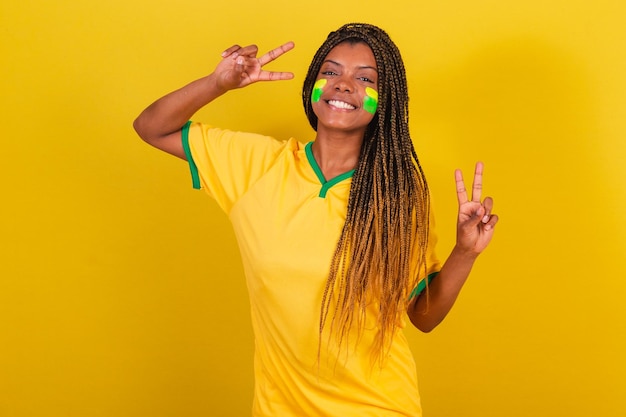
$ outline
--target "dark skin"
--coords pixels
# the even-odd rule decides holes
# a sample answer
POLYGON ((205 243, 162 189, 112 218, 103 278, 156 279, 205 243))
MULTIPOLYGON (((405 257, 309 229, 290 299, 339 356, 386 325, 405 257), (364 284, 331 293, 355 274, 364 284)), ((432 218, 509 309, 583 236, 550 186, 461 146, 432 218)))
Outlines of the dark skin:
POLYGON ((211 74, 195 81, 159 99, 144 110, 134 122, 134 128, 143 140, 157 148, 180 158, 186 159, 181 140, 181 130, 184 125, 198 110, 230 90, 242 88, 259 81, 269 81, 288 80, 293 78, 293 73, 265 71, 262 67, 295 47, 293 42, 289 42, 257 58, 258 48, 254 45, 243 47, 236 45, 232 46, 222 53, 222 60, 211 74))
POLYGON ((498 216, 492 213, 493 200, 490 196, 481 201, 483 182, 483 164, 478 162, 475 168, 471 199, 468 195, 461 171, 457 169, 455 175, 458 209, 456 244, 437 277, 429 286, 429 295, 427 304, 426 296, 422 295, 411 302, 407 312, 412 323, 419 329, 425 332, 430 332, 444 319, 454 304, 478 256, 491 242, 498 216))
MULTIPOLYGON (((375 60, 371 49, 364 43, 342 43, 331 50, 318 75, 318 79, 323 78, 327 80, 320 101, 314 104, 313 108, 318 118, 317 136, 313 146, 313 153, 326 179, 330 179, 354 168, 358 161, 359 152, 366 128, 374 116, 364 110, 363 105, 366 87, 377 89, 379 83, 375 60)), ((290 72, 267 71, 262 68, 292 49, 295 44, 288 42, 258 57, 258 48, 254 45, 243 47, 234 45, 222 53, 222 60, 211 74, 163 97, 146 108, 134 122, 134 127, 141 138, 155 147, 180 158, 186 159, 182 146, 181 128, 198 110, 230 90, 246 87, 256 82, 290 80, 294 75, 290 72)), ((407 311, 410 320, 421 331, 430 332, 444 319, 454 304, 477 258, 491 242, 498 216, 492 213, 493 201, 491 197, 482 198, 484 164, 478 162, 475 167, 471 196, 466 189, 461 170, 455 170, 455 177, 458 208, 456 243, 437 277, 429 286, 428 304, 424 294, 412 300, 407 311)))
POLYGON ((320 69, 317 80, 326 80, 320 100, 311 104, 318 119, 316 140, 313 144, 313 153, 324 175, 327 180, 344 173, 356 167, 365 132, 374 116, 363 109, 363 104, 366 97, 365 89, 368 87, 377 89, 378 77, 375 58, 369 46, 363 43, 352 44, 343 42, 330 51, 320 69))

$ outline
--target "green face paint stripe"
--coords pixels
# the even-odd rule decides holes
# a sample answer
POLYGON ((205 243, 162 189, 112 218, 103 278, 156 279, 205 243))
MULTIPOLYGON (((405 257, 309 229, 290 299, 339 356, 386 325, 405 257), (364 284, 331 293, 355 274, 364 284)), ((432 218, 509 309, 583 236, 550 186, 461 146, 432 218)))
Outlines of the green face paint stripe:
POLYGON ((315 82, 313 89, 311 99, 312 102, 317 102, 321 99, 321 95, 323 91, 323 87, 326 85, 327 81, 326 79, 320 79, 315 82))
POLYGON ((201 188, 198 170, 196 165, 192 157, 190 148, 189 143, 189 128, 191 124, 191 121, 188 121, 183 127, 181 132, 183 149, 188 162, 192 178, 192 187, 195 189, 199 189, 201 188))
POLYGON ((376 113, 378 102, 373 99, 370 97, 365 97, 363 108, 369 113, 374 114, 376 113))
POLYGON ((377 91, 367 86, 365 90, 366 96, 364 102, 364 109, 371 114, 375 114, 378 106, 378 95, 377 91))
POLYGON ((319 102, 321 97, 322 91, 322 89, 314 89, 311 97, 311 101, 315 103, 319 102))

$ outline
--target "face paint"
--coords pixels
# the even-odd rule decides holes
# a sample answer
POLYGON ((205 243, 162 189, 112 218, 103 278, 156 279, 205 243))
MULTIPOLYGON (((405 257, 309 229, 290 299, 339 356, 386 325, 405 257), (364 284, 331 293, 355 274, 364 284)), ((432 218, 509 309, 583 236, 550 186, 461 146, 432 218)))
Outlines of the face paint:
POLYGON ((323 91, 323 87, 326 85, 327 81, 326 79, 319 79, 314 84, 312 93, 311 100, 314 103, 319 102, 323 91))
POLYGON ((372 114, 375 114, 378 104, 378 95, 377 91, 367 86, 365 89, 366 96, 364 100, 363 108, 368 112, 372 114))

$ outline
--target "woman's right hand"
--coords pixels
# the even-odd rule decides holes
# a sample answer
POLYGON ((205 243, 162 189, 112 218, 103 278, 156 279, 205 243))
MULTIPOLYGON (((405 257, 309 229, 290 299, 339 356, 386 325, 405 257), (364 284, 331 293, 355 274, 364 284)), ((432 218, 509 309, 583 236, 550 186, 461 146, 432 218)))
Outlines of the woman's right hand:
POLYGON ((258 81, 288 80, 293 78, 293 73, 287 72, 265 71, 262 67, 294 48, 293 42, 289 42, 257 58, 258 49, 256 45, 241 47, 237 45, 232 46, 222 53, 223 59, 217 66, 214 72, 160 98, 145 109, 134 122, 134 128, 142 139, 153 146, 166 152, 186 160, 186 155, 182 145, 181 136, 181 128, 198 110, 218 97, 230 90, 243 87, 258 81))
POLYGON ((255 44, 243 47, 235 45, 225 50, 222 54, 223 59, 217 66, 214 73, 218 87, 225 92, 232 89, 241 88, 258 81, 265 81, 288 80, 294 77, 293 73, 289 72, 269 71, 264 70, 263 66, 273 61, 285 53, 291 50, 295 46, 293 42, 288 42, 276 48, 257 58, 258 48, 255 44))

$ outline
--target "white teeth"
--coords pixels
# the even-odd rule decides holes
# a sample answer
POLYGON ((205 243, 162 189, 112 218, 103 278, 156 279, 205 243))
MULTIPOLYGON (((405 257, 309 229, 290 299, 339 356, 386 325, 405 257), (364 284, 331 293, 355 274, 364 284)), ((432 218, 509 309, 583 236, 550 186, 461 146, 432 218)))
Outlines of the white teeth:
POLYGON ((343 109, 355 109, 356 107, 342 101, 334 100, 329 100, 329 104, 335 107, 343 109))

